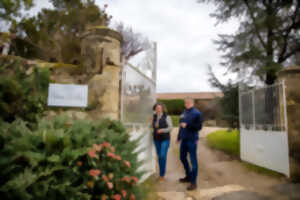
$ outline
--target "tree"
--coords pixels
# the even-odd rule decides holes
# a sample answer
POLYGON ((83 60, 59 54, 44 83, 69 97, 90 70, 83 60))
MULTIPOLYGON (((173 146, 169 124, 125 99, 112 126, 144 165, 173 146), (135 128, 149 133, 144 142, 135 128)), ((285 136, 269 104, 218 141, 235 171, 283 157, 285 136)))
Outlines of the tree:
POLYGON ((121 54, 126 58, 124 59, 128 60, 141 52, 149 48, 150 47, 150 43, 149 40, 140 33, 134 32, 131 26, 125 26, 124 23, 120 22, 116 24, 115 29, 122 34, 123 38, 123 42, 121 48, 121 54))
POLYGON ((253 74, 260 76, 263 81, 267 84, 273 84, 276 79, 276 73, 291 59, 300 51, 300 0, 263 0, 259 1, 241 0, 240 1, 232 0, 221 1, 219 0, 197 0, 201 3, 212 3, 216 6, 216 10, 210 15, 216 18, 219 23, 224 23, 233 18, 238 18, 240 22, 239 29, 235 34, 227 35, 221 35, 218 41, 215 42, 219 45, 219 50, 224 51, 224 61, 222 64, 232 71, 236 71, 238 66, 249 67, 253 68, 253 74))
POLYGON ((221 107, 222 113, 221 111, 221 116, 224 120, 228 122, 228 123, 231 128, 235 128, 238 126, 239 116, 239 110, 238 83, 231 82, 231 80, 226 84, 221 83, 213 72, 211 66, 208 67, 209 72, 208 74, 210 78, 209 77, 209 82, 211 86, 218 89, 222 92, 224 96, 219 99, 219 103, 221 107))
POLYGON ((21 42, 15 42, 13 50, 19 55, 28 58, 36 58, 36 57, 47 60, 52 60, 60 62, 71 63, 79 62, 78 58, 80 57, 80 35, 85 31, 87 26, 92 25, 108 25, 112 17, 107 14, 105 10, 107 6, 105 4, 101 10, 96 4, 94 0, 77 0, 73 1, 65 0, 51 0, 51 1, 55 9, 44 9, 37 14, 39 15, 28 18, 24 17, 16 26, 15 31, 19 37, 24 41, 26 41, 26 44, 21 42), (28 51, 30 45, 34 46, 40 51, 28 51))
POLYGON ((21 10, 24 9, 28 10, 29 9, 33 6, 33 0, 1 0, 0 3, 0 20, 3 20, 7 22, 16 21, 16 18, 21 16, 21 10))

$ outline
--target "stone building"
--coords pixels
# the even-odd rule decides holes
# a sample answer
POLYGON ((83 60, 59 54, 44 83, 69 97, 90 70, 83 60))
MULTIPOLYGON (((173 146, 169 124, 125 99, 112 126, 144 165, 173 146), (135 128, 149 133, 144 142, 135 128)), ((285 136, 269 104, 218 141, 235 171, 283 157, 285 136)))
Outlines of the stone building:
POLYGON ((299 88, 300 78, 300 67, 295 66, 291 66, 279 72, 279 81, 285 81, 286 89, 286 95, 285 93, 286 99, 287 118, 288 134, 288 138, 289 152, 290 164, 291 178, 299 183, 300 179, 300 92, 299 88))

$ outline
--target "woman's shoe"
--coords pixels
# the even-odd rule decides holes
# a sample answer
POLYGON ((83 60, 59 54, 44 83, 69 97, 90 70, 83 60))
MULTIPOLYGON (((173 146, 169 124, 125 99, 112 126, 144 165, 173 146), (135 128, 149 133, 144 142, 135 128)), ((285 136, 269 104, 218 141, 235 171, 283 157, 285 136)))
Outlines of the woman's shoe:
POLYGON ((165 181, 165 178, 163 177, 159 177, 159 182, 161 182, 165 181))

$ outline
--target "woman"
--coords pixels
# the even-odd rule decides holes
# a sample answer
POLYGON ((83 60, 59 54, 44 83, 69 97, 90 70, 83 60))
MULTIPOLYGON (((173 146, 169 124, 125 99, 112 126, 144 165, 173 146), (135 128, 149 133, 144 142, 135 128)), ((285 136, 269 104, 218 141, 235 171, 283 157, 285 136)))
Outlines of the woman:
POLYGON ((158 103, 154 105, 154 111, 155 111, 152 122, 154 142, 158 158, 159 167, 160 171, 160 181, 163 181, 164 179, 165 174, 166 170, 167 154, 170 143, 170 131, 171 133, 173 127, 171 118, 166 113, 164 104, 158 103))

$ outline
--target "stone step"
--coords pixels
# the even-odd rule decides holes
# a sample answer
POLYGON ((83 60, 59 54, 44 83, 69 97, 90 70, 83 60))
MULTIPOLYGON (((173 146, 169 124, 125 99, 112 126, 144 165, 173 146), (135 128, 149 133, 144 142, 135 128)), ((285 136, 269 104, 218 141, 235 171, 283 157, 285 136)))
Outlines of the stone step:
POLYGON ((160 199, 157 200, 184 200, 185 198, 185 192, 157 192, 157 195, 160 199))
POLYGON ((223 195, 227 193, 237 192, 240 191, 244 191, 245 189, 244 187, 237 185, 227 185, 225 186, 207 189, 201 189, 193 191, 181 192, 158 192, 157 195, 158 195, 160 199, 158 200, 211 200, 216 197, 223 195))
POLYGON ((206 200, 210 200, 218 196, 219 196, 223 195, 227 193, 236 192, 245 190, 245 188, 239 185, 224 185, 226 186, 214 187, 216 188, 203 189, 199 188, 201 189, 195 191, 187 192, 188 196, 194 197, 192 198, 199 200, 197 199, 206 200))

